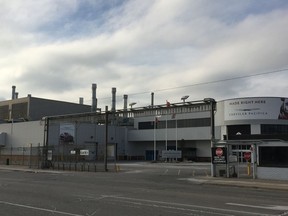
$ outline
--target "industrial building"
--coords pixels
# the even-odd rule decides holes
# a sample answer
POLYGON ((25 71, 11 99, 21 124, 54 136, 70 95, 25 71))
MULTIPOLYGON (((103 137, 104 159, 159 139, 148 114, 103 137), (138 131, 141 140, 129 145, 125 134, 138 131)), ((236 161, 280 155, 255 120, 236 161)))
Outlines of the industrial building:
POLYGON ((22 99, 15 98, 8 101, 0 102, 1 107, 6 107, 1 110, 0 139, 0 160, 2 164, 7 163, 8 158, 10 163, 20 159, 25 165, 26 156, 30 155, 33 147, 41 147, 41 160, 60 161, 102 161, 108 148, 108 157, 119 160, 148 160, 165 161, 169 160, 208 161, 213 161, 213 176, 225 175, 229 177, 251 176, 255 178, 288 179, 288 107, 287 98, 275 97, 253 97, 229 99, 217 102, 211 98, 195 101, 184 101, 177 103, 154 104, 154 98, 151 98, 151 105, 147 107, 127 108, 128 95, 123 96, 123 109, 116 109, 116 88, 112 88, 112 107, 106 112, 98 112, 96 94, 96 85, 92 84, 92 105, 73 104, 30 97, 22 99), (17 103, 21 104, 16 110, 10 109, 17 103), (53 106, 63 106, 63 109, 57 108, 53 112, 53 106), (14 150, 23 147, 18 154, 14 150), (12 111, 19 112, 16 116, 12 111), (16 117, 17 121, 10 121, 16 117), (248 167, 250 173, 246 174, 248 167))

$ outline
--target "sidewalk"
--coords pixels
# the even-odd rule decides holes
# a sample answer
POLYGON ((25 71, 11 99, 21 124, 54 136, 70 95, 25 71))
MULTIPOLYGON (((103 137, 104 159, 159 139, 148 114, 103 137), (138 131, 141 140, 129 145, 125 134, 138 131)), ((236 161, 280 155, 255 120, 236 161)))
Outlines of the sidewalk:
POLYGON ((6 166, 8 165, 0 165, 0 170, 4 170, 17 171, 25 172, 36 173, 49 173, 60 174, 64 172, 62 171, 60 171, 45 169, 29 168, 28 166, 24 166, 10 165, 6 166))

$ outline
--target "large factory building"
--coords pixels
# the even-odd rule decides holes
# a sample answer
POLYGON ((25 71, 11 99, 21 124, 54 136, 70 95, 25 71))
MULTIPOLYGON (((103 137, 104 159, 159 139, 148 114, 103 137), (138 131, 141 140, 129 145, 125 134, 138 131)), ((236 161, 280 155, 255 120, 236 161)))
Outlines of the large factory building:
POLYGON ((32 147, 43 147, 42 152, 44 159, 61 161, 66 160, 93 161, 102 160, 105 155, 105 148, 109 149, 108 153, 116 159, 125 160, 134 160, 167 161, 167 159, 191 161, 213 161, 215 168, 216 176, 224 172, 227 176, 234 175, 242 175, 241 166, 247 163, 251 164, 253 176, 260 178, 288 179, 288 99, 279 97, 256 97, 238 98, 220 101, 216 101, 211 98, 195 101, 184 101, 177 103, 167 103, 158 105, 152 104, 148 107, 134 108, 127 106, 128 96, 124 95, 123 110, 116 109, 116 89, 112 88, 112 105, 108 112, 101 112, 97 109, 96 86, 92 84, 92 105, 75 104, 34 98, 30 96, 26 98, 13 98, 8 101, 0 102, 0 115, 1 119, 0 130, 0 160, 1 164, 10 163, 25 163, 26 158, 31 152, 32 147))

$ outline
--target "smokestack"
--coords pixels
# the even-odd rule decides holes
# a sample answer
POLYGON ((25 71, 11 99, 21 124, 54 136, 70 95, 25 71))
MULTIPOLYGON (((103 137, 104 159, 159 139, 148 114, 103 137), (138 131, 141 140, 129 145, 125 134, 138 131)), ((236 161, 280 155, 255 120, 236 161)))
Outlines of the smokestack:
POLYGON ((154 105, 154 92, 151 92, 151 106, 153 109, 154 105))
POLYGON ((85 98, 81 97, 79 99, 79 104, 83 105, 84 103, 84 99, 85 98))
POLYGON ((112 89, 112 107, 111 111, 114 112, 116 111, 116 89, 114 86, 112 89))
POLYGON ((123 97, 124 99, 124 111, 127 111, 128 99, 128 95, 125 94, 123 97))
POLYGON ((15 92, 15 99, 19 99, 18 98, 19 93, 17 92, 15 92))
POLYGON ((92 101, 91 112, 96 112, 97 108, 97 104, 96 93, 97 84, 93 83, 92 86, 92 101))
POLYGON ((12 86, 12 100, 15 99, 16 86, 12 86))

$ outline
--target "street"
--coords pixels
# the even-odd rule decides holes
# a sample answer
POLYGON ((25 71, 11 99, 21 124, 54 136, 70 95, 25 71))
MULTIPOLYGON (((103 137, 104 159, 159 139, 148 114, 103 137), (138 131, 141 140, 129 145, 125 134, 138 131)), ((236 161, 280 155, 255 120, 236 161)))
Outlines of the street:
POLYGON ((166 215, 170 216, 181 215, 203 216, 216 215, 274 215, 281 216, 288 215, 288 198, 287 191, 238 187, 226 185, 219 185, 207 184, 198 177, 209 175, 209 165, 201 164, 181 165, 137 163, 125 163, 120 165, 120 172, 99 172, 95 173, 83 172, 26 172, 7 170, 0 170, 0 216, 22 216, 55 215, 86 216, 99 215, 104 216, 123 215, 127 216, 166 215))

